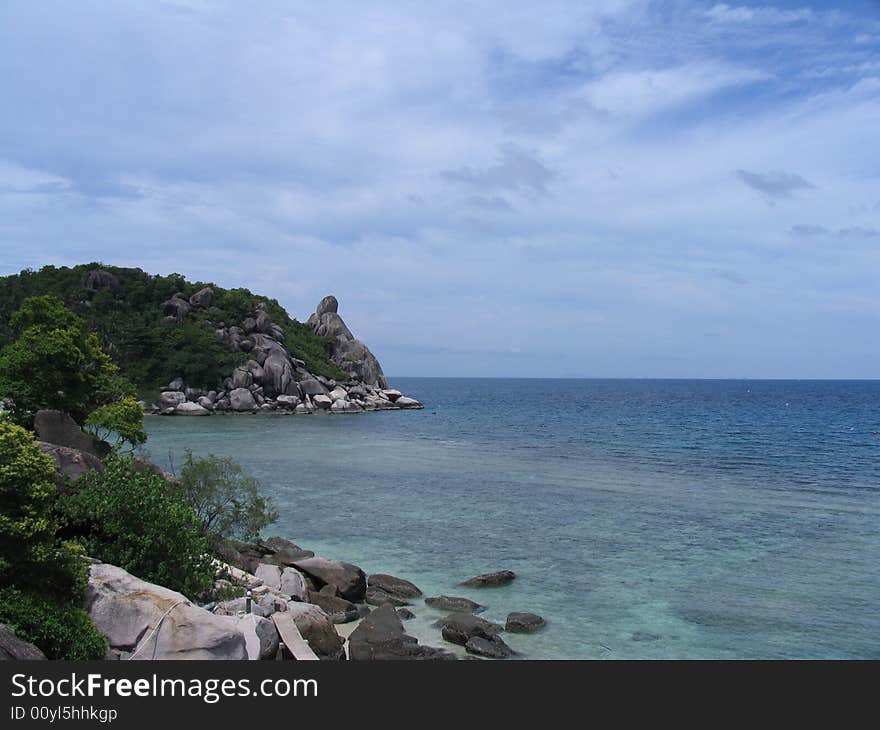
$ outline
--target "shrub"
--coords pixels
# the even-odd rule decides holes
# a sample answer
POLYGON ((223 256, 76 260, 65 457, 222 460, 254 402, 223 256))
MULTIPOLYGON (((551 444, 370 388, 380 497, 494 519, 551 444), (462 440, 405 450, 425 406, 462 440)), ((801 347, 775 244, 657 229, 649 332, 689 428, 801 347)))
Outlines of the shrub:
POLYGON ((0 420, 0 587, 15 585, 20 588, 38 590, 63 600, 79 600, 85 587, 87 567, 83 556, 69 545, 59 542, 57 535, 58 524, 52 511, 56 497, 55 472, 52 458, 41 452, 32 435, 22 427, 0 420))
POLYGON ((160 584, 195 599, 209 590, 213 582, 213 570, 199 520, 190 507, 163 477, 151 471, 137 467, 130 456, 112 455, 105 462, 105 473, 90 472, 81 478, 74 492, 60 496, 57 504, 65 534, 80 541, 89 555, 122 568, 142 579, 160 584))
POLYGON ((178 488, 183 499, 193 510, 201 524, 201 531, 213 546, 221 538, 238 538, 246 541, 258 538, 262 529, 275 521, 277 516, 270 499, 261 495, 259 483, 254 479, 244 474, 240 466, 228 457, 223 458, 211 455, 206 458, 196 458, 188 451, 179 479, 178 488))
POLYGON ((0 622, 6 623, 19 637, 34 644, 50 659, 85 660, 103 659, 106 651, 106 640, 95 628, 86 612, 72 603, 55 601, 45 595, 8 587, 0 590, 0 622))
POLYGON ((126 396, 119 400, 110 404, 99 407, 90 413, 85 422, 87 429, 98 438, 105 441, 115 438, 115 445, 119 449, 125 442, 133 448, 146 442, 147 436, 143 426, 143 410, 137 401, 131 396, 126 396))

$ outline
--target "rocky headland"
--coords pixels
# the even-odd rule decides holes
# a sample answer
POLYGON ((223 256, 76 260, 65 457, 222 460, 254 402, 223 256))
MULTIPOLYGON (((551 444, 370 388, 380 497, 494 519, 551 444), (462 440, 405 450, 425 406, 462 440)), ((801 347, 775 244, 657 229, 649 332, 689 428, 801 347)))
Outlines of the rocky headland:
MULTIPOLYGON (((304 361, 293 356, 284 345, 284 329, 273 321, 264 303, 258 303, 251 315, 234 324, 222 321, 214 323, 216 336, 230 352, 239 353, 246 359, 224 378, 222 388, 209 390, 189 385, 179 376, 161 390, 157 403, 142 403, 146 412, 161 415, 196 416, 233 413, 266 413, 305 414, 322 413, 345 414, 384 410, 419 409, 423 407, 420 402, 390 387, 377 359, 365 344, 354 336, 338 312, 338 302, 334 296, 325 296, 306 323, 314 334, 330 341, 330 360, 348 377, 342 382, 309 371, 304 361)), ((170 324, 185 320, 192 310, 210 308, 214 295, 211 287, 206 287, 188 297, 176 295, 162 304, 163 315, 170 324)))

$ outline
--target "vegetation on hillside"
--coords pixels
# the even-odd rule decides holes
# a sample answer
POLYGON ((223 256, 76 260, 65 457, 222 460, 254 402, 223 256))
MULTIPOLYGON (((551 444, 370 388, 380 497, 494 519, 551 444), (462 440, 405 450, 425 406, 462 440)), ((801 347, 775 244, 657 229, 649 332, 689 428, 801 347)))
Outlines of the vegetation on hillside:
POLYGON ((115 267, 92 263, 70 268, 47 266, 37 271, 27 270, 0 279, 0 347, 12 341, 17 333, 9 319, 28 297, 51 295, 60 299, 68 310, 82 318, 87 330, 95 333, 101 347, 141 393, 149 392, 179 376, 188 384, 198 387, 216 387, 244 357, 243 353, 231 353, 213 332, 218 324, 237 325, 252 314, 257 303, 264 302, 270 316, 284 331, 285 345, 293 356, 304 361, 309 372, 341 380, 346 375, 329 360, 330 339, 318 337, 305 325, 292 318, 276 300, 254 294, 245 288, 227 289, 205 282, 188 282, 181 274, 151 275, 139 269, 115 267), (178 292, 189 296, 206 286, 213 288, 214 296, 210 307, 192 310, 183 322, 167 322, 160 306, 178 292), (113 286, 86 288, 89 271, 104 270, 113 275, 118 283, 113 286))

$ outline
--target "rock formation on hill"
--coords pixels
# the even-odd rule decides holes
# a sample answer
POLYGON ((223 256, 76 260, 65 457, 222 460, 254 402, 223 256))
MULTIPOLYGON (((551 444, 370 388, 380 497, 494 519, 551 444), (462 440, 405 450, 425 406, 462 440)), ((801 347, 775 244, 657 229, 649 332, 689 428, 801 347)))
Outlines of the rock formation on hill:
POLYGON ((315 312, 311 315, 306 324, 319 336, 329 336, 335 339, 331 358, 342 370, 351 373, 353 379, 371 387, 387 388, 388 384, 379 362, 362 341, 355 338, 338 313, 338 301, 334 296, 328 295, 321 300, 315 312))
MULTIPOLYGON (((217 323, 215 333, 231 352, 244 353, 247 359, 225 378, 221 389, 207 391, 188 386, 179 377, 163 388, 157 404, 146 408, 158 414, 198 416, 230 412, 267 412, 276 411, 301 414, 320 412, 339 413, 357 413, 366 411, 422 408, 422 403, 388 387, 387 380, 378 361, 363 342, 354 336, 338 313, 338 301, 333 295, 324 297, 306 323, 317 336, 330 338, 331 361, 350 378, 341 382, 308 372, 305 361, 293 357, 284 345, 284 330, 271 319, 266 303, 258 303, 252 314, 237 324, 217 323)), ((183 321, 192 310, 211 306, 213 291, 207 286, 188 298, 178 294, 162 304, 163 313, 169 321, 183 321)))

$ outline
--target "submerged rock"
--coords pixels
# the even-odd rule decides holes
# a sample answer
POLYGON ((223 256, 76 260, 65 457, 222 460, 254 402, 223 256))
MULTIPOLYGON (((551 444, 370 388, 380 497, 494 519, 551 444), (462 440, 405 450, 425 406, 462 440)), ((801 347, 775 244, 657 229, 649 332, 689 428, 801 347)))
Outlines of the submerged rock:
POLYGON ((473 587, 497 587, 504 586, 512 582, 516 578, 516 574, 512 571, 508 570, 502 570, 483 574, 467 579, 461 583, 462 586, 473 587))
POLYGON ((453 612, 478 613, 485 610, 485 606, 478 603, 467 598, 442 595, 435 597, 429 597, 425 599, 425 604, 437 610, 453 612))
POLYGON ((545 626, 545 619, 541 616, 533 613, 525 612, 512 612, 507 617, 505 628, 506 631, 518 633, 530 633, 536 631, 545 626))
POLYGON ((455 659, 454 655, 442 649, 420 645, 417 639, 405 633, 401 620, 393 606, 387 604, 380 607, 364 618, 349 638, 349 651, 351 660, 418 660, 455 659))

